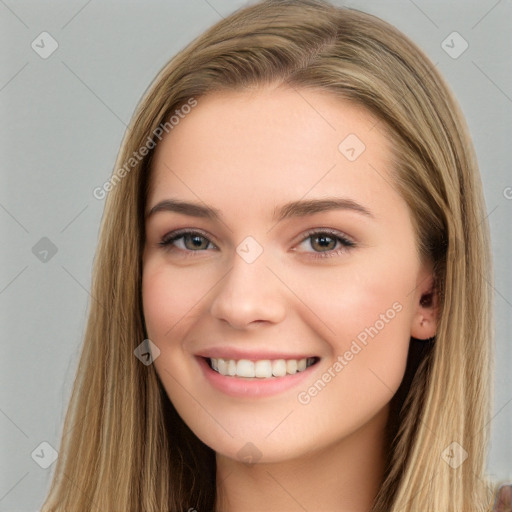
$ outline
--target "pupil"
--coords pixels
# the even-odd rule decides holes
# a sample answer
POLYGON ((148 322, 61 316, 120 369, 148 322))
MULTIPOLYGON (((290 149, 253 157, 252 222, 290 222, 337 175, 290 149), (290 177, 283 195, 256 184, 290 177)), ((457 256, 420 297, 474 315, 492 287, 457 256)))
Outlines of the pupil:
POLYGON ((188 235, 187 238, 187 240, 191 241, 194 248, 202 248, 204 241, 203 237, 196 235, 190 236, 192 235, 188 235))
POLYGON ((333 249, 332 245, 333 241, 335 246, 335 241, 332 237, 326 236, 316 236, 318 237, 314 237, 314 240, 319 242, 320 248, 326 250, 333 249))

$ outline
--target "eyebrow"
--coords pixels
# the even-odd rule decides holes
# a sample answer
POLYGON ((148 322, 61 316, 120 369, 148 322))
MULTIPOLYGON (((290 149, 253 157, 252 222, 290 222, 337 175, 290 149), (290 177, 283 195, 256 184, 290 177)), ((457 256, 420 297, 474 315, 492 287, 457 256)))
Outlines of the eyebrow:
MULTIPOLYGON (((376 218, 369 209, 353 200, 348 198, 338 197, 330 198, 293 201, 285 204, 279 208, 274 209, 273 221, 279 222, 290 218, 307 216, 322 212, 334 210, 344 210, 353 211, 373 219, 376 218)), ((146 219, 159 212, 174 212, 190 216, 215 220, 221 220, 222 216, 220 210, 203 204, 183 201, 174 199, 165 199, 153 206, 146 215, 146 219)))
POLYGON ((323 199, 301 200, 288 203, 279 208, 274 211, 274 219, 278 222, 289 218, 306 216, 326 211, 335 210, 347 210, 359 213, 371 218, 375 218, 369 209, 349 198, 327 198, 323 199))

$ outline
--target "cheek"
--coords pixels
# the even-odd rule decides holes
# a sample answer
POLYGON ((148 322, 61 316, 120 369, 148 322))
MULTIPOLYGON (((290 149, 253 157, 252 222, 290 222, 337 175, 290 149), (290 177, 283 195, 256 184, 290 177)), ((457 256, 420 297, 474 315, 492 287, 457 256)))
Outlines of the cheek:
POLYGON ((335 374, 338 385, 331 386, 343 395, 343 388, 352 390, 347 400, 353 404, 352 398, 370 401, 374 399, 388 401, 401 383, 405 369, 409 347, 411 327, 414 314, 413 293, 417 269, 414 258, 402 262, 395 260, 393 264, 387 258, 372 258, 356 268, 320 273, 316 271, 302 274, 301 280, 295 280, 297 295, 307 298, 307 308, 302 308, 302 317, 306 324, 315 326, 315 330, 328 342, 328 358, 339 364, 330 371, 335 374))
MULTIPOLYGON (((327 302, 324 294, 310 292, 308 306, 319 314, 322 320, 333 329, 334 333, 321 328, 330 350, 329 357, 320 373, 298 390, 297 401, 303 405, 304 422, 316 417, 320 423, 316 428, 316 433, 334 437, 353 432, 370 420, 389 403, 402 382, 406 366, 410 340, 410 326, 413 311, 407 294, 410 290, 406 284, 389 286, 387 282, 345 277, 343 290, 332 296, 327 302)), ((311 326, 313 320, 310 314, 309 321, 311 326)), ((317 319, 314 324, 320 325, 317 319)))
POLYGON ((155 257, 144 266, 142 281, 142 291, 143 311, 148 338, 158 347, 160 353, 154 362, 155 368, 170 399, 176 406, 181 404, 181 409, 190 410, 190 404, 183 395, 183 385, 188 388, 187 382, 196 370, 191 364, 190 358, 185 356, 182 342, 188 330, 196 322, 198 315, 194 313, 195 307, 199 309, 211 286, 207 283, 213 279, 187 269, 174 269, 169 265, 155 257))
POLYGON ((154 256, 144 267, 142 281, 142 289, 143 311, 148 338, 159 348, 161 354, 154 361, 155 368, 169 397, 179 411, 192 419, 201 411, 195 409, 189 395, 182 390, 190 388, 198 369, 184 345, 188 333, 200 324, 204 315, 205 301, 208 301, 219 277, 205 267, 174 268, 162 258, 154 256))
POLYGON ((180 315, 182 307, 177 299, 172 283, 165 271, 150 268, 144 268, 142 282, 142 290, 143 312, 149 339, 160 340, 165 332, 172 328, 180 315))
POLYGON ((199 270, 181 269, 175 270, 169 265, 157 261, 148 263, 144 268, 142 282, 142 289, 143 311, 149 338, 154 338, 156 342, 166 340, 177 339, 176 333, 180 331, 193 315, 194 307, 200 307, 202 301, 207 297, 215 282, 211 275, 207 275, 199 270))

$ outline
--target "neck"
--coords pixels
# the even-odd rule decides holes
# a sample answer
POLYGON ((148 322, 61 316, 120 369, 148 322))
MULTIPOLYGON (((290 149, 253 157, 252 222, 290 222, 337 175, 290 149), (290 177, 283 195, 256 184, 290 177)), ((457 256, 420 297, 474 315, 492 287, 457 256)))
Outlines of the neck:
POLYGON ((360 429, 336 443, 306 454, 297 459, 271 463, 258 463, 251 465, 217 454, 217 495, 216 512, 258 512, 264 510, 268 512, 301 512, 312 510, 326 512, 368 512, 382 482, 386 460, 386 440, 385 433, 389 410, 387 406, 360 429))

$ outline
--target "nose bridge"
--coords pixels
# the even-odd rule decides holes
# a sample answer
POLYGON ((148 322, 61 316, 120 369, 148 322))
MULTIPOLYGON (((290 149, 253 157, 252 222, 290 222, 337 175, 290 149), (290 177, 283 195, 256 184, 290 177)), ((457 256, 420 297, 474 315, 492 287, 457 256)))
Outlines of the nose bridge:
POLYGON ((243 328, 255 321, 265 321, 273 323, 281 321, 284 316, 284 298, 279 287, 279 282, 267 267, 269 260, 267 252, 254 238, 248 237, 238 245, 231 261, 231 269, 219 284, 211 306, 211 314, 217 318, 225 320, 234 327, 243 328))

